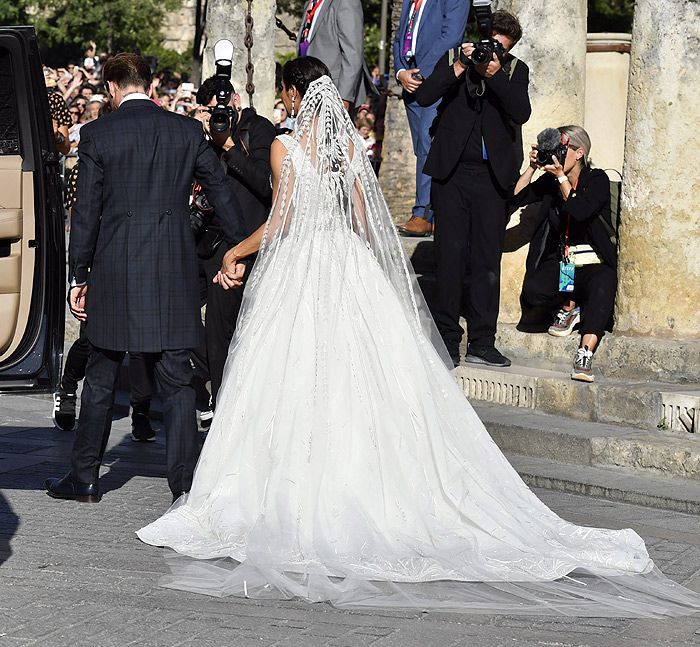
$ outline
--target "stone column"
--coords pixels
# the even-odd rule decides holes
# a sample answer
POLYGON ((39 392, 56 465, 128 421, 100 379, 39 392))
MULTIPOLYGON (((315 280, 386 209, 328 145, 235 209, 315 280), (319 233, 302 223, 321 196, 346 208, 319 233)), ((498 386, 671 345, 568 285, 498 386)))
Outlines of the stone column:
MULTIPOLYGON (((545 128, 569 124, 584 124, 586 35, 587 7, 586 0, 561 0, 555 4, 528 0, 498 0, 493 7, 508 11, 517 16, 523 28, 523 37, 513 50, 514 55, 526 62, 530 69, 530 97, 532 105, 532 116, 522 129, 526 159, 531 143, 536 142, 536 135, 545 128)), ((500 322, 518 323, 521 313, 519 298, 521 290, 529 239, 532 232, 532 218, 517 212, 511 218, 506 238, 506 252, 503 257, 502 272, 500 322)))
POLYGON ((622 334, 663 336, 679 339, 699 339, 700 334, 700 211, 698 204, 700 181, 696 167, 700 145, 700 4, 695 0, 638 0, 636 4, 632 44, 619 253, 619 279, 615 329, 622 334))
MULTIPOLYGON (((403 223, 410 217, 415 198, 415 172, 416 162, 412 144, 411 135, 404 105, 401 99, 401 87, 395 80, 395 70, 392 52, 390 58, 388 87, 392 94, 388 98, 385 119, 385 130, 382 153, 383 160, 380 170, 379 180, 395 223, 403 223)), ((391 31, 386 43, 391 53, 393 49, 393 36, 398 28, 402 6, 402 0, 392 0, 391 15, 391 31)))
MULTIPOLYGON (((234 44, 232 82, 236 90, 240 95, 244 106, 248 106, 248 96, 246 92, 246 75, 247 51, 244 42, 246 30, 245 20, 248 4, 245 0, 209 0, 207 10, 205 33, 206 43, 203 65, 203 79, 214 73, 213 48, 218 39, 226 38, 234 44)), ((254 66, 254 105, 259 114, 271 119, 274 106, 275 92, 275 61, 274 57, 276 0, 252 0, 252 15, 254 21, 252 59, 254 66)))

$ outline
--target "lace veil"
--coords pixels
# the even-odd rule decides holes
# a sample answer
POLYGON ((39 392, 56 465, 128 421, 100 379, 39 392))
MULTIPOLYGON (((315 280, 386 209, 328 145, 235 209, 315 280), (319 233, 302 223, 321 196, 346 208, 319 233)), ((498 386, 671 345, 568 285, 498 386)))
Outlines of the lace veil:
POLYGON ((293 134, 281 138, 289 152, 285 159, 279 180, 279 187, 254 269, 247 286, 241 315, 237 328, 237 337, 245 335, 251 309, 244 306, 245 302, 254 300, 262 276, 273 270, 284 281, 284 269, 291 254, 308 253, 319 246, 324 246, 333 252, 322 257, 322 263, 345 263, 344 272, 362 271, 355 253, 358 242, 370 250, 401 301, 407 317, 415 327, 416 336, 432 343, 440 359, 452 370, 453 364, 432 319, 410 263, 407 259, 374 171, 364 150, 364 144, 346 110, 336 87, 327 75, 312 82, 303 98, 293 134))

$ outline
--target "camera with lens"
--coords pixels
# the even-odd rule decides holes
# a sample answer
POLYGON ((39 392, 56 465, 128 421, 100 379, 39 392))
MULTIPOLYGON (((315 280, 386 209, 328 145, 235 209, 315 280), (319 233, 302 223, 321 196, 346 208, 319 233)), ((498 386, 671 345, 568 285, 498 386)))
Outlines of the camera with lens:
POLYGON ((231 96, 234 90, 231 81, 233 46, 230 40, 222 39, 215 44, 214 51, 216 71, 215 76, 217 82, 216 97, 216 105, 211 111, 209 126, 212 133, 220 134, 233 129, 238 121, 238 113, 230 104, 231 96))
POLYGON ((537 135, 537 152, 536 161, 538 166, 545 166, 551 164, 553 155, 562 166, 566 157, 569 143, 569 137, 555 128, 547 128, 537 135))
POLYGON ((470 59, 465 59, 464 55, 460 52, 460 58, 463 64, 467 65, 470 61, 476 64, 482 64, 490 62, 493 58, 494 53, 501 61, 506 52, 504 47, 500 42, 493 38, 493 16, 491 6, 491 0, 473 0, 473 5, 479 39, 475 46, 470 59))

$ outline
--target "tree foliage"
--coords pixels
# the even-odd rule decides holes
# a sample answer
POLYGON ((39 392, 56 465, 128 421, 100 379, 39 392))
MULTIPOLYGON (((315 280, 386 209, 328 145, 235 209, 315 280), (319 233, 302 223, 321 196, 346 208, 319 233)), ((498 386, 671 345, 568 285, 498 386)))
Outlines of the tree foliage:
POLYGON ((137 51, 165 58, 181 67, 184 63, 175 52, 163 48, 162 28, 167 14, 178 9, 183 0, 83 0, 0 0, 0 24, 33 24, 36 28, 45 60, 64 65, 68 60, 79 61, 90 42, 96 42, 98 51, 113 53, 121 51, 137 51))
POLYGON ((631 33, 633 20, 634 8, 634 0, 588 0, 588 32, 608 32, 631 33))

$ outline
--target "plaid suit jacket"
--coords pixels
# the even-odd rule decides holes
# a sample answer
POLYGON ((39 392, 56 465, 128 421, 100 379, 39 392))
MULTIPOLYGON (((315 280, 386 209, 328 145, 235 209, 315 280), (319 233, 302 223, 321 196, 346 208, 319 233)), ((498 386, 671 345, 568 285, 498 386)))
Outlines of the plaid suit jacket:
POLYGON ((84 126, 81 130, 76 201, 73 208, 69 253, 69 275, 76 284, 87 283, 86 311, 88 316, 86 334, 94 346, 112 350, 146 352, 194 348, 199 345, 201 331, 197 258, 189 218, 189 197, 193 177, 201 184, 220 219, 229 242, 236 243, 245 237, 239 206, 226 178, 221 162, 206 142, 201 125, 198 121, 163 110, 150 101, 135 99, 122 104, 118 110, 84 126))

